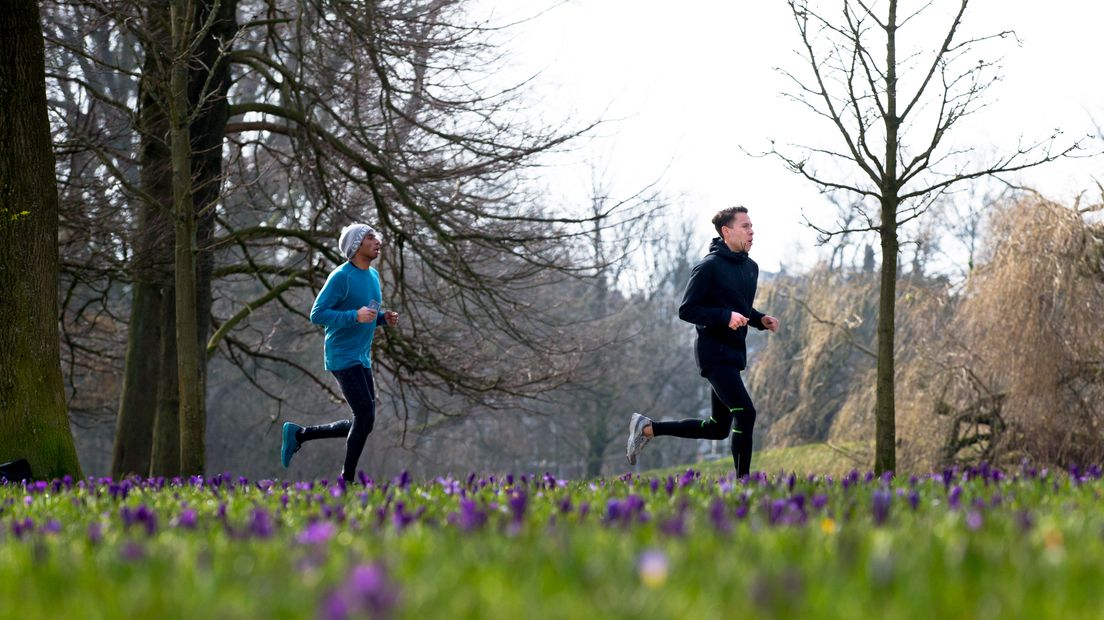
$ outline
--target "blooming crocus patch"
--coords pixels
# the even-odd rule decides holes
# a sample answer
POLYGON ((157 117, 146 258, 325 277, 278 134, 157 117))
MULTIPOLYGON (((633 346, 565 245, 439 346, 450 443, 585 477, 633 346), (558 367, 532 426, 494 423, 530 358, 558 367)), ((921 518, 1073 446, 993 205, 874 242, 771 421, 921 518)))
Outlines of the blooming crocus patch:
POLYGON ((1104 487, 1099 466, 1052 472, 1026 466, 1010 471, 983 466, 902 477, 854 471, 841 478, 755 472, 745 480, 688 470, 676 474, 565 481, 546 473, 444 476, 422 481, 406 473, 380 482, 360 473, 356 482, 248 480, 240 476, 59 480, 0 485, 0 600, 8 617, 314 618, 401 618, 752 617, 1098 617, 1104 598, 1096 584, 1104 583, 1104 487))

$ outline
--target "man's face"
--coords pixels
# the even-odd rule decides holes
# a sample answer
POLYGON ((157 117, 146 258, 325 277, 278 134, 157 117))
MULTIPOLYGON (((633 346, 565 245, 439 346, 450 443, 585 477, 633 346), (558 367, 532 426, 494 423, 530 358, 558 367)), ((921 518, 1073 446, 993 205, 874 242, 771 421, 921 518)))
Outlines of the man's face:
POLYGON ((379 256, 381 247, 381 242, 374 234, 368 233, 362 240, 358 253, 362 256, 370 261, 374 260, 379 256))
POLYGON ((727 225, 722 227, 722 236, 727 246, 734 252, 749 252, 753 242, 753 232, 752 223, 747 213, 740 212, 736 214, 735 218, 727 225))

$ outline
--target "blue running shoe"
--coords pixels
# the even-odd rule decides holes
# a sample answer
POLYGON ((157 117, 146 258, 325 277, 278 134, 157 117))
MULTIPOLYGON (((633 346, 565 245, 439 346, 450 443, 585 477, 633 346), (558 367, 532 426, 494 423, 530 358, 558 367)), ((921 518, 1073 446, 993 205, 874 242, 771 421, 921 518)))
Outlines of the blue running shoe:
POLYGON ((296 436, 298 431, 304 429, 301 426, 287 421, 283 426, 281 454, 281 462, 284 467, 288 469, 293 455, 300 449, 301 445, 296 436))

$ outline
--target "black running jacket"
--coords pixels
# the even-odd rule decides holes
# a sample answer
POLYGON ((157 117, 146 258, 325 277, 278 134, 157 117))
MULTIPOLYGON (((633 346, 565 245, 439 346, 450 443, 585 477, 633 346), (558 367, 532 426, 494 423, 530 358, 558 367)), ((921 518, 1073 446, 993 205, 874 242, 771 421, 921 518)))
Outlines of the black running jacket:
POLYGON ((745 338, 747 325, 734 330, 728 327, 732 311, 748 316, 750 326, 763 330, 762 318, 766 315, 753 308, 753 304, 757 286, 758 266, 745 252, 736 253, 729 249, 720 238, 713 238, 708 254, 692 270, 678 313, 681 320, 695 324, 697 331, 696 358, 703 376, 711 366, 718 364, 731 365, 743 370, 746 366, 745 338))

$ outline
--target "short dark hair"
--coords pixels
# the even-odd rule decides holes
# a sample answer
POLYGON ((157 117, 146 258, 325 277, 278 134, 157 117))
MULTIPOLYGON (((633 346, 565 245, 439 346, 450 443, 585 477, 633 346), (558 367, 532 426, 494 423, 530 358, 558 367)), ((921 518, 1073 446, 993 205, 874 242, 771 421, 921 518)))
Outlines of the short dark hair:
POLYGON ((718 234, 721 234, 721 228, 728 225, 735 218, 738 213, 748 213, 748 208, 741 206, 735 206, 733 207, 726 208, 716 213, 711 220, 718 234))

